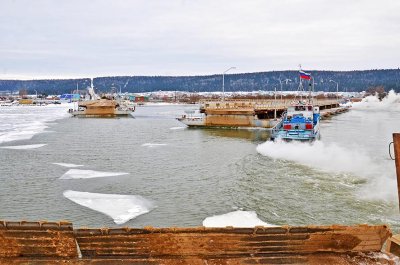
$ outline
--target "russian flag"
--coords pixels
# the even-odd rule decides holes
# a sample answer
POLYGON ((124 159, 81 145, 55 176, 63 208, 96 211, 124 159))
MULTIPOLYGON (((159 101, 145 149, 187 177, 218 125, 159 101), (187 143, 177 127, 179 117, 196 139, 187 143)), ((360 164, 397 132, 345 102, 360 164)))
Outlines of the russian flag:
POLYGON ((310 80, 311 78, 311 74, 305 72, 300 70, 299 72, 301 80, 302 79, 310 80))

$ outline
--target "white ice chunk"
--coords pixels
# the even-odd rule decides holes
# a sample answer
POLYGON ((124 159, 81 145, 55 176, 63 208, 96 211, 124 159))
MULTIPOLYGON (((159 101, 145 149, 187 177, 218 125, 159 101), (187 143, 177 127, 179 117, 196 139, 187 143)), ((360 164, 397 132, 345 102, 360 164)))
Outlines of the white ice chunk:
POLYGON ((34 144, 32 145, 26 145, 10 146, 4 146, 0 147, 0 148, 7 149, 15 149, 19 150, 28 149, 33 149, 42 147, 48 144, 34 144))
POLYGON ((78 167, 82 167, 83 165, 72 164, 68 163, 53 163, 53 164, 65 167, 71 168, 78 167))
POLYGON ((63 196, 78 204, 87 207, 91 209, 102 213, 112 218, 116 224, 122 224, 138 216, 149 212, 155 208, 155 204, 151 201, 141 196, 137 195, 129 195, 107 194, 83 192, 68 190, 63 192, 63 196))
POLYGON ((168 144, 160 143, 146 143, 141 145, 144 147, 149 147, 164 146, 168 144))
POLYGON ((170 130, 179 130, 186 129, 186 127, 171 127, 170 130))
POLYGON ((125 175, 129 174, 130 173, 116 172, 106 172, 90 170, 73 169, 69 169, 64 175, 59 178, 62 179, 83 179, 94 178, 107 177, 125 175))
POLYGON ((226 214, 208 217, 203 221, 203 226, 208 227, 224 227, 228 226, 239 227, 251 227, 260 226, 271 227, 275 227, 275 225, 267 224, 269 223, 264 222, 257 217, 257 213, 253 211, 243 211, 240 210, 232 212, 226 214))

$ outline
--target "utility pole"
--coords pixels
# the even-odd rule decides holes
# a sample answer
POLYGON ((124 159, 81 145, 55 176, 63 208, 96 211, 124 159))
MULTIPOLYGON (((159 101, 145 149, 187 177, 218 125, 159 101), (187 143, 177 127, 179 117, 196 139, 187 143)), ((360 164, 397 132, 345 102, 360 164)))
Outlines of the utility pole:
POLYGON ((397 177, 397 185, 399 200, 399 210, 400 208, 400 133, 393 133, 393 137, 394 151, 395 161, 397 177))
POLYGON ((225 95, 224 92, 225 94, 224 83, 224 77, 225 73, 232 69, 236 69, 236 67, 230 67, 230 68, 224 71, 222 75, 223 79, 222 80, 222 98, 223 102, 225 99, 225 95))
POLYGON ((330 82, 334 82, 336 85, 336 95, 337 101, 339 101, 338 94, 338 82, 337 82, 333 80, 329 80, 330 82))

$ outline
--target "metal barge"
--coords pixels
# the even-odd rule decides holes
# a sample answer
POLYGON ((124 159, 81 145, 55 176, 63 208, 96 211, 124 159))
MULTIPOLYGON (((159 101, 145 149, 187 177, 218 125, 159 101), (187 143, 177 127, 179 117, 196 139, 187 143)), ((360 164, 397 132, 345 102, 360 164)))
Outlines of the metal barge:
POLYGON ((78 102, 78 106, 77 109, 69 109, 69 113, 76 117, 113 117, 126 116, 130 116, 132 112, 134 112, 135 108, 134 106, 130 107, 124 104, 122 104, 115 100, 104 99, 95 100, 83 101, 78 102))
MULTIPOLYGON (((188 113, 177 119, 180 121, 190 127, 247 127, 272 128, 278 123, 278 119, 291 104, 293 100, 259 100, 249 99, 247 100, 234 100, 212 101, 204 101, 200 102, 200 116, 193 115, 193 113, 188 113)), ((315 100, 314 104, 320 108, 321 114, 326 116, 346 111, 349 109, 341 106, 340 108, 338 100, 315 100)))
POLYGON ((231 227, 223 228, 206 228, 202 227, 194 228, 127 228, 73 229, 72 223, 64 222, 53 223, 49 222, 0 222, 0 264, 139 264, 162 264, 166 265, 179 264, 195 265, 206 264, 210 265, 225 264, 356 264, 393 264, 397 257, 389 253, 384 255, 381 251, 382 246, 391 235, 389 228, 384 225, 371 226, 367 225, 347 226, 314 226, 294 227, 288 226, 274 227, 236 228, 231 227))

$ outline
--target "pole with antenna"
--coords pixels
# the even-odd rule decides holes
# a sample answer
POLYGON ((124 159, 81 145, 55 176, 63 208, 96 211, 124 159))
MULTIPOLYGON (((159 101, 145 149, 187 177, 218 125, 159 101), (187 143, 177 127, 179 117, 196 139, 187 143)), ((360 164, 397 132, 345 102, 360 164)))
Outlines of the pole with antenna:
POLYGON ((400 133, 393 133, 393 140, 394 150, 395 162, 397 177, 397 185, 399 200, 399 210, 400 208, 400 133))
MULTIPOLYGON (((302 93, 304 90, 301 77, 299 74, 299 85, 298 90, 297 90, 300 95, 300 101, 302 101, 302 93)), ((300 63, 299 66, 299 71, 302 71, 302 68, 300 63)))

